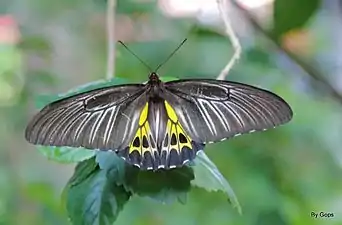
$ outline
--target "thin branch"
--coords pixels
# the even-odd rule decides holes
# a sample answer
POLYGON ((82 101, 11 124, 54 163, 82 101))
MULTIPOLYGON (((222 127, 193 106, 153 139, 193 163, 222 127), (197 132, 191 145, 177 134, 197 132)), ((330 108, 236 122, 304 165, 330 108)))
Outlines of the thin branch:
POLYGON ((241 51, 241 46, 237 37, 231 25, 229 15, 227 1, 229 0, 217 0, 217 3, 221 18, 222 18, 225 26, 225 31, 227 34, 233 47, 234 51, 234 53, 232 57, 225 67, 224 67, 220 73, 217 78, 219 80, 224 80, 233 66, 240 57, 241 51))
POLYGON ((325 77, 316 67, 310 64, 300 57, 282 46, 280 42, 268 31, 261 27, 261 26, 251 14, 235 0, 230 0, 241 12, 245 18, 250 22, 252 26, 267 38, 278 50, 282 52, 290 59, 303 69, 306 73, 308 75, 313 79, 323 85, 325 89, 329 91, 332 96, 342 105, 342 95, 325 77))
POLYGON ((108 45, 107 48, 107 67, 106 78, 109 79, 113 78, 115 75, 115 54, 116 56, 115 47, 115 14, 116 0, 108 0, 107 7, 107 17, 106 21, 107 29, 107 41, 108 45))

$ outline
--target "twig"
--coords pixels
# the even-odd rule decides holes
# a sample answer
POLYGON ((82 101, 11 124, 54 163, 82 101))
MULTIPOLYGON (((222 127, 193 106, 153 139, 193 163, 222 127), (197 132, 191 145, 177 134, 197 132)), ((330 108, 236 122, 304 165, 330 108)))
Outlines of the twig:
POLYGON ((107 60, 107 69, 106 78, 109 79, 113 78, 115 75, 115 54, 116 56, 115 47, 115 33, 114 35, 115 29, 115 12, 116 0, 108 0, 107 7, 107 17, 106 21, 107 29, 107 44, 108 42, 107 51, 107 55, 108 53, 107 60))
POLYGON ((228 0, 217 0, 217 3, 220 14, 225 26, 225 31, 227 34, 233 47, 234 51, 234 53, 232 57, 225 67, 224 67, 220 73, 217 78, 219 80, 224 80, 228 74, 230 70, 234 65, 239 58, 240 58, 241 50, 241 46, 237 37, 235 34, 230 22, 230 21, 227 3, 228 0))
POLYGON ((318 82, 322 84, 339 103, 342 104, 342 93, 339 92, 325 77, 316 67, 308 63, 303 59, 298 56, 282 46, 280 42, 268 31, 262 28, 253 16, 243 7, 235 0, 231 0, 231 1, 236 7, 251 24, 251 25, 268 39, 278 50, 282 52, 290 59, 303 69, 306 73, 308 75, 313 79, 318 82))

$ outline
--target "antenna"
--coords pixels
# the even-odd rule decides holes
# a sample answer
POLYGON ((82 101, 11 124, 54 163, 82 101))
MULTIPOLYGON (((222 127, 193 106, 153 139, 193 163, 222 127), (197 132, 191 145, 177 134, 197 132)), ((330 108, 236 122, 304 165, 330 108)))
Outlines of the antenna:
POLYGON ((122 45, 133 55, 144 65, 146 66, 144 67, 147 67, 150 71, 151 74, 152 72, 153 71, 149 65, 148 65, 141 59, 132 51, 121 41, 117 41, 122 45))
POLYGON ((163 63, 159 64, 157 68, 154 70, 153 71, 149 65, 148 65, 141 59, 132 51, 121 41, 118 41, 118 43, 120 43, 122 45, 133 55, 144 65, 150 70, 150 73, 154 72, 156 73, 161 67, 162 66, 174 55, 187 40, 187 38, 185 38, 171 54, 165 59, 163 63))
POLYGON ((187 40, 187 38, 185 38, 178 46, 166 59, 165 61, 164 59, 164 62, 158 65, 158 66, 155 70, 154 72, 157 72, 160 67, 166 63, 180 48, 187 40))

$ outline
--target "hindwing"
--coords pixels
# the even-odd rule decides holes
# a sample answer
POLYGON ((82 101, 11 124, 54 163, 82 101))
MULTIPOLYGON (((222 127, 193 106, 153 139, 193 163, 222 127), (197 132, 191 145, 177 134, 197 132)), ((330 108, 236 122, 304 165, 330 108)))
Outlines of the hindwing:
POLYGON ((135 135, 128 146, 122 150, 118 150, 118 155, 124 158, 129 163, 144 169, 150 170, 151 169, 156 170, 161 168, 168 169, 179 167, 194 159, 198 150, 203 150, 204 146, 203 144, 193 141, 184 129, 180 122, 176 113, 172 106, 165 99, 160 99, 156 101, 152 100, 146 103, 140 113, 139 122, 139 127, 135 130, 135 135))
POLYGON ((197 152, 204 149, 204 145, 201 143, 195 141, 190 137, 188 133, 183 127, 173 106, 166 100, 164 100, 164 104, 166 113, 166 127, 163 138, 161 141, 161 163, 169 168, 177 167, 186 163, 194 159, 197 152))

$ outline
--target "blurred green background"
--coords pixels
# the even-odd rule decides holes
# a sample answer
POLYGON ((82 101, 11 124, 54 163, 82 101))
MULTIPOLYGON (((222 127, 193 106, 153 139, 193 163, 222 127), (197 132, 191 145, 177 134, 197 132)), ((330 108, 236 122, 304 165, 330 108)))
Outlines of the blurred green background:
MULTIPOLYGON (((242 217, 231 207, 222 193, 209 193, 199 189, 192 189, 186 205, 178 203, 164 205, 145 198, 134 197, 125 207, 119 216, 116 224, 156 224, 217 225, 240 224, 257 225, 342 224, 342 152, 342 110, 341 105, 342 81, 341 77, 342 61, 342 6, 340 1, 291 0, 269 1, 238 1, 270 33, 269 37, 262 36, 241 11, 231 5, 228 10, 235 30, 240 38, 243 50, 240 60, 230 73, 227 79, 246 83, 268 89, 282 96, 293 107, 294 117, 290 124, 264 132, 241 136, 231 140, 207 146, 206 152, 231 184, 242 206, 243 212, 242 217), (285 49, 312 66, 309 75, 281 51, 270 44, 270 37, 285 49), (333 218, 312 218, 311 212, 329 212, 334 214, 333 218), (327 87, 321 81, 333 84, 327 87)), ((65 165, 50 161, 24 140, 24 130, 28 121, 36 111, 37 96, 64 92, 78 85, 105 78, 107 57, 106 28, 106 0, 63 0, 57 1, 35 0, 1 0, 0 6, 0 225, 63 225, 69 223, 60 199, 62 189, 73 172, 74 165, 65 165)), ((216 9, 216 0, 187 1, 167 0, 119 0, 116 7, 115 32, 116 40, 122 40, 153 69, 187 36, 189 40, 159 72, 162 75, 183 78, 216 78, 233 53, 231 45, 224 33, 224 28, 216 9)), ((149 71, 121 46, 117 46, 115 75, 136 82, 146 81, 149 71)))

